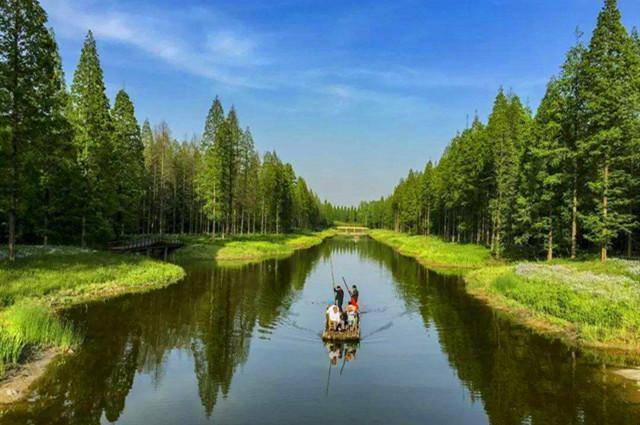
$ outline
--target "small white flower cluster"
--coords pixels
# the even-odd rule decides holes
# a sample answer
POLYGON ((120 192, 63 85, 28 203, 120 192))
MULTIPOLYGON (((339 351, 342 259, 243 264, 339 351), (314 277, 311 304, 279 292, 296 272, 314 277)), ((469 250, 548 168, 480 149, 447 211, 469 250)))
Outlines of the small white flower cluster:
MULTIPOLYGON (((93 250, 83 248, 68 246, 47 246, 47 247, 36 245, 19 245, 16 250, 16 259, 25 258, 35 256, 49 255, 54 254, 67 255, 85 252, 93 252, 93 250)), ((8 259, 8 251, 5 245, 5 247, 0 248, 0 260, 8 259)))
POLYGON ((627 272, 634 276, 640 276, 640 261, 627 260, 615 258, 615 259, 608 260, 618 265, 622 268, 626 269, 627 272))
POLYGON ((549 282, 549 283, 566 285, 576 292, 586 292, 594 296, 607 298, 615 302, 636 302, 640 301, 640 286, 632 279, 626 276, 605 274, 598 274, 588 271, 578 271, 566 266, 560 265, 550 265, 530 263, 522 263, 517 265, 515 271, 517 275, 524 277, 528 280, 549 282))

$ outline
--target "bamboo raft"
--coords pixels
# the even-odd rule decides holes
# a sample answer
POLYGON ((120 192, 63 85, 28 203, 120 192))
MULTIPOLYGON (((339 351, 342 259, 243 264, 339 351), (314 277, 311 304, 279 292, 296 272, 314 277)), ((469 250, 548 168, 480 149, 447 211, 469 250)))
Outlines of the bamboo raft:
POLYGON ((322 339, 325 341, 360 341, 360 328, 359 326, 355 328, 357 329, 340 331, 329 330, 325 330, 322 335, 322 339))
POLYGON ((328 328, 328 325, 325 325, 325 329, 323 332, 322 337, 323 341, 360 341, 360 326, 359 321, 356 327, 353 329, 337 330, 339 331, 333 330, 328 328))

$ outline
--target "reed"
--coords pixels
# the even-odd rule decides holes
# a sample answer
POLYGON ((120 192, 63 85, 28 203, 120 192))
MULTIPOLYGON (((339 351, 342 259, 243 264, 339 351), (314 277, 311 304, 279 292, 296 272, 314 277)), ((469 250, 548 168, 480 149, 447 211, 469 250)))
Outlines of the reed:
POLYGON ((116 254, 102 251, 92 251, 66 247, 38 247, 18 246, 19 258, 14 262, 0 259, 0 377, 8 366, 21 362, 32 349, 51 347, 64 349, 77 345, 82 338, 69 324, 60 318, 56 311, 75 304, 108 298, 127 293, 144 291, 169 285, 178 281, 184 276, 184 270, 178 266, 153 260, 142 256, 116 254))
POLYGON ((20 361, 23 354, 28 351, 27 348, 56 347, 62 349, 67 349, 76 345, 81 342, 82 338, 79 334, 75 332, 71 324, 60 318, 47 307, 32 301, 26 301, 15 305, 3 312, 3 323, 0 327, 0 373, 4 373, 6 366, 16 364, 20 361))

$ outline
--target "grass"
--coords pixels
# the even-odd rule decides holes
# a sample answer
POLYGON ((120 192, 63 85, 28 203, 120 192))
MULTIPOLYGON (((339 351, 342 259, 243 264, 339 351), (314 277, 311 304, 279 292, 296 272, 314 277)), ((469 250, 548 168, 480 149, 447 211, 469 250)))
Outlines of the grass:
POLYGON ((640 262, 613 259, 604 264, 598 261, 584 261, 580 262, 556 261, 549 263, 522 263, 500 267, 490 267, 475 271, 466 276, 470 293, 484 299, 494 308, 509 312, 512 317, 537 331, 557 336, 571 344, 589 347, 637 351, 640 347, 640 262))
POLYGON ((62 321, 56 313, 62 308, 76 304, 107 298, 131 292, 139 292, 169 285, 178 281, 184 276, 184 271, 178 266, 153 260, 146 257, 116 254, 102 251, 92 251, 66 247, 33 247, 19 246, 18 259, 12 263, 0 259, 0 373, 9 365, 15 364, 30 348, 41 347, 67 348, 76 344, 79 337, 70 326, 62 321))
POLYGON ((372 238, 391 247, 404 255, 412 257, 427 266, 434 268, 476 268, 486 266, 492 262, 489 250, 483 246, 472 244, 461 244, 446 242, 436 237, 430 236, 413 236, 402 233, 386 230, 371 230, 368 234, 372 238))
POLYGON ((466 289, 470 294, 488 303, 493 309, 503 312, 512 319, 539 333, 559 338, 573 346, 611 352, 640 353, 640 262, 617 259, 612 259, 604 263, 594 259, 585 259, 580 261, 560 260, 545 262, 497 263, 492 260, 488 249, 477 245, 464 245, 445 242, 435 237, 413 236, 386 230, 371 230, 368 235, 405 255, 416 258, 419 262, 437 270, 473 269, 465 273, 466 289))
POLYGON ((222 263, 229 263, 259 261, 271 258, 282 258, 292 255, 295 250, 304 249, 320 244, 323 240, 334 235, 334 231, 330 229, 320 232, 276 235, 270 234, 262 234, 238 236, 227 239, 217 239, 213 241, 207 237, 190 237, 186 239, 187 245, 177 252, 178 257, 186 259, 197 259, 216 260, 222 263))

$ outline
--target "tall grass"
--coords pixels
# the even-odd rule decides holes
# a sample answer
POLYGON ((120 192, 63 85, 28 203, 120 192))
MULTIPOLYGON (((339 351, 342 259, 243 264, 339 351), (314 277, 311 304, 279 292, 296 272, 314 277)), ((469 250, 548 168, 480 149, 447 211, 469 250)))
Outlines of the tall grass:
POLYGON ((119 295, 124 293, 144 291, 165 286, 178 281, 184 276, 184 270, 178 266, 153 260, 142 256, 133 256, 68 248, 62 249, 21 248, 23 255, 14 262, 0 260, 0 373, 9 365, 20 361, 30 347, 51 347, 68 348, 78 343, 81 339, 69 324, 61 320, 54 310, 65 306, 119 295))
POLYGON ((223 262, 258 261, 270 258, 277 258, 289 256, 296 250, 309 248, 319 244, 326 238, 335 235, 334 231, 330 229, 320 232, 289 234, 257 234, 237 236, 231 238, 212 240, 204 237, 186 239, 187 245, 178 251, 178 256, 182 258, 203 259, 213 259, 223 262))
POLYGON ((472 293, 480 291, 498 298, 497 302, 505 302, 510 306, 526 313, 531 317, 536 317, 561 326, 567 332, 575 333, 578 339, 588 345, 606 345, 629 348, 636 348, 640 346, 640 273, 635 272, 640 263, 613 261, 609 264, 603 264, 598 261, 578 262, 565 262, 551 264, 523 263, 513 266, 498 268, 490 268, 474 272, 468 276, 469 288, 472 293))
POLYGON ((82 340, 81 336, 73 330, 72 325, 57 317, 48 307, 30 301, 15 305, 3 312, 3 323, 0 327, 0 374, 4 373, 6 366, 18 363, 28 347, 49 347, 54 346, 62 349, 66 349, 76 345, 82 340))
POLYGON ((469 244, 461 244, 446 242, 437 237, 429 236, 414 236, 387 230, 372 230, 368 232, 371 238, 390 246, 402 254, 415 258, 420 262, 429 266, 438 267, 477 268, 488 264, 491 260, 491 256, 489 250, 481 245, 469 244))
POLYGON ((49 304, 63 304, 72 303, 81 298, 92 298, 103 293, 128 292, 149 286, 165 286, 180 279, 184 273, 180 267, 170 264, 157 261, 141 256, 130 256, 105 252, 82 252, 74 255, 48 255, 19 259, 14 264, 2 260, 0 270, 0 308, 8 307, 24 298, 44 298, 49 304))

